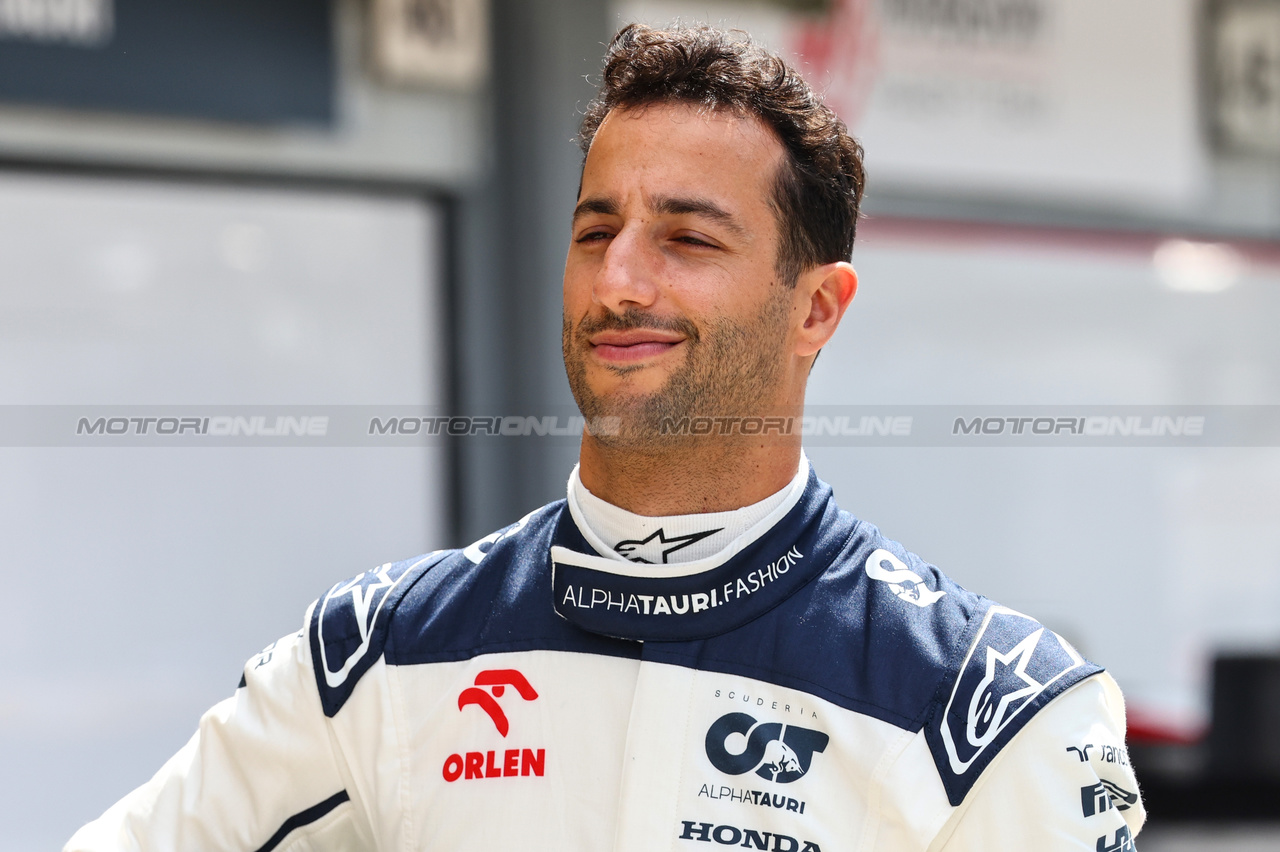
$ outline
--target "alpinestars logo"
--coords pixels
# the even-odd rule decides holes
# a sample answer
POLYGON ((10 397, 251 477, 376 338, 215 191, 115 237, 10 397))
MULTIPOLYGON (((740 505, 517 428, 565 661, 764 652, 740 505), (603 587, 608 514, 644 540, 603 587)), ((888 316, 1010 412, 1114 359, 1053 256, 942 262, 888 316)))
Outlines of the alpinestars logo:
MULTIPOLYGON (((545 748, 511 748, 506 750, 471 751, 461 754, 451 754, 446 758, 442 772, 444 779, 450 783, 463 777, 467 780, 533 775, 541 778, 545 773, 545 748)), ((477 706, 486 713, 501 736, 507 737, 510 727, 509 720, 497 699, 503 697, 507 686, 513 687, 526 702, 538 699, 538 694, 522 673, 515 669, 484 670, 475 677, 474 686, 463 689, 458 698, 459 712, 470 706, 477 706)))
POLYGON ((884 549, 877 549, 866 559, 865 570, 870 579, 886 583, 893 594, 900 599, 921 608, 930 606, 947 593, 929 589, 921 576, 912 571, 892 553, 884 549), (887 562, 889 569, 884 567, 887 562))
POLYGON ((968 709, 968 729, 971 741, 981 743, 989 739, 999 728, 999 723, 1010 715, 1010 708, 1017 706, 1041 690, 1044 686, 1028 674, 1027 669, 1032 654, 1045 629, 1041 628, 1028 636, 1003 655, 994 647, 987 646, 985 674, 976 687, 968 709))
POLYGON ((814 754, 824 750, 829 741, 828 734, 793 725, 758 721, 748 714, 736 712, 723 715, 709 728, 705 740, 705 749, 708 759, 717 770, 729 775, 739 775, 754 771, 759 777, 778 783, 790 783, 804 776, 809 770, 814 754))
POLYGON ((353 669, 365 656, 369 649, 374 629, 389 594, 401 578, 410 574, 405 565, 389 563, 363 573, 349 581, 338 585, 330 590, 320 604, 320 651, 325 679, 328 687, 338 687, 346 682, 353 669), (352 638, 359 641, 353 648, 352 638), (342 664, 335 669, 334 662, 342 664))
POLYGON ((964 663, 944 712, 940 731, 952 772, 957 775, 964 774, 1037 697, 1057 681, 1085 663, 1072 647, 1029 617, 997 605, 990 609, 964 663))
POLYGON ((721 529, 716 529, 667 538, 662 527, 643 539, 621 541, 613 549, 630 561, 650 564, 667 563, 671 554, 721 531, 721 529))

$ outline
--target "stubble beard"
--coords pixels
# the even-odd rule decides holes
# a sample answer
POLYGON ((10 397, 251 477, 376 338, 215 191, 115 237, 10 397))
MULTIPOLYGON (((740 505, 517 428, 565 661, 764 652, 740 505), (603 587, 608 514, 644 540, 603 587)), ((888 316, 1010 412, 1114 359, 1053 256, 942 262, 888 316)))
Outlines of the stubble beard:
MULTIPOLYGON (((756 316, 740 324, 722 317, 709 321, 701 332, 686 318, 661 319, 636 310, 583 319, 575 329, 565 316, 561 335, 567 377, 576 402, 588 424, 607 422, 617 428, 592 431, 593 438, 603 447, 651 455, 710 450, 717 445, 727 451, 734 439, 723 435, 695 436, 672 428, 686 418, 750 417, 771 414, 763 408, 776 398, 784 370, 784 336, 789 307, 785 292, 781 287, 756 316), (603 330, 625 330, 639 328, 675 331, 685 334, 686 357, 660 389, 647 393, 618 392, 607 396, 596 394, 587 381, 584 353, 590 350, 589 336, 603 330)), ((642 368, 636 367, 613 368, 620 376, 642 368)))

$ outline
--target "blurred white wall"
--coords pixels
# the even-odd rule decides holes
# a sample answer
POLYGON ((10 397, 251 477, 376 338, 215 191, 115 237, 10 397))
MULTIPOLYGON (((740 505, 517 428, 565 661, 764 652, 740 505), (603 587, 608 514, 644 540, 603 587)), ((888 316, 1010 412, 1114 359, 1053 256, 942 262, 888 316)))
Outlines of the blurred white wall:
MULTIPOLYGON (((0 576, 9 590, 9 612, 0 622, 0 798, 0 849, 58 848, 74 830, 148 777, 190 736, 201 712, 234 691, 244 661, 274 639, 300 629, 305 606, 333 583, 373 566, 449 544, 445 457, 441 447, 306 447, 296 439, 279 447, 0 447, 0 576)), ((5 175, 0 177, 0 397, 10 416, 31 405, 224 405, 231 414, 241 405, 441 405, 444 401, 442 216, 434 204, 414 198, 159 182, 5 175)))

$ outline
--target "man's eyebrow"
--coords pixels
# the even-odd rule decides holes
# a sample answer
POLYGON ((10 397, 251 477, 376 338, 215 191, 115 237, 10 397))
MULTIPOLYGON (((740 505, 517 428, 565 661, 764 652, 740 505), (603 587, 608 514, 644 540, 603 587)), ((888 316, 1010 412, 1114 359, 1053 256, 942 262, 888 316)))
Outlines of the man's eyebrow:
MULTIPOLYGON (((649 206, 654 213, 668 215, 694 215, 704 217, 717 223, 739 237, 747 237, 747 230, 734 215, 709 199, 697 197, 673 196, 660 196, 653 199, 649 206)), ((588 215, 600 215, 615 216, 620 215, 620 206, 615 199, 601 196, 593 196, 582 201, 576 206, 573 215, 574 222, 588 215)))
POLYGON ((616 216, 619 212, 619 206, 615 199, 597 196, 585 199, 576 206, 571 220, 576 223, 582 217, 593 214, 616 216))
POLYGON ((678 215, 690 214, 710 219, 739 237, 747 237, 747 231, 734 215, 709 199, 696 197, 661 196, 654 199, 649 207, 657 214, 678 215))

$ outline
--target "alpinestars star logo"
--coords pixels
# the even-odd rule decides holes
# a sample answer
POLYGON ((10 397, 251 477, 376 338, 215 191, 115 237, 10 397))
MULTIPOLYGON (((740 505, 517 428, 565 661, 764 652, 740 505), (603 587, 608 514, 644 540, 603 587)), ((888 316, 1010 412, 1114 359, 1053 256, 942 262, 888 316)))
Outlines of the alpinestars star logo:
POLYGON ((531 701, 539 698, 537 693, 521 672, 512 669, 482 671, 475 678, 475 686, 466 688, 458 696, 458 706, 460 711, 469 705, 476 705, 486 712, 501 735, 505 738, 509 731, 509 721, 502 708, 496 700, 504 695, 506 685, 513 686, 524 700, 531 701))
POLYGON ((320 650, 326 684, 330 687, 339 687, 345 683, 353 670, 364 658, 369 649, 373 632, 388 596, 400 579, 409 573, 404 564, 394 565, 389 563, 361 574, 349 581, 335 586, 320 603, 320 650), (351 648, 353 638, 358 638, 358 644, 351 648), (337 634, 332 640, 329 634, 337 634))
POLYGON ((650 564, 667 563, 671 554, 723 530, 722 528, 666 538, 664 528, 660 528, 644 539, 620 541, 613 549, 630 561, 650 564))
POLYGON ((942 715, 939 730, 951 771, 956 777, 967 773, 987 750, 998 742, 1003 732, 1028 717, 1039 696, 1086 663, 1070 645, 1029 617, 1003 607, 993 606, 989 610, 964 662, 942 715))
POLYGON ((744 713, 736 712, 724 715, 709 728, 705 741, 705 751, 713 766, 728 775, 738 775, 753 771, 762 778, 779 783, 790 783, 805 775, 809 769, 814 755, 824 750, 829 740, 828 734, 793 725, 778 723, 763 723, 744 713))
POLYGON ((976 744, 985 744, 993 738, 1010 712, 1010 707, 1017 707, 1043 689, 1043 685, 1028 674, 1026 669, 1044 631, 1043 627, 1028 636, 1004 655, 993 647, 987 646, 985 674, 977 686, 968 708, 967 725, 970 740, 976 744))

